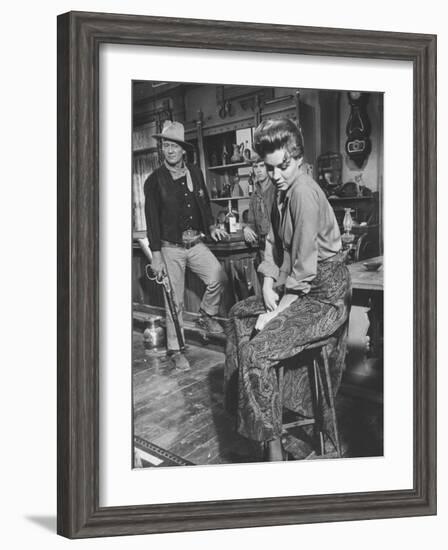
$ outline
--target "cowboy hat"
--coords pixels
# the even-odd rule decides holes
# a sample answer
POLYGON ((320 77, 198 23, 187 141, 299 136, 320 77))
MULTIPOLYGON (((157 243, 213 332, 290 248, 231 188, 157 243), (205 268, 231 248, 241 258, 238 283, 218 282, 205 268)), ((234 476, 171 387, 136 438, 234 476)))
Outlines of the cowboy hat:
POLYGON ((163 127, 161 134, 154 134, 153 137, 159 139, 163 139, 174 142, 180 145, 182 148, 191 150, 195 147, 189 143, 184 141, 184 126, 180 122, 170 121, 165 121, 163 127))

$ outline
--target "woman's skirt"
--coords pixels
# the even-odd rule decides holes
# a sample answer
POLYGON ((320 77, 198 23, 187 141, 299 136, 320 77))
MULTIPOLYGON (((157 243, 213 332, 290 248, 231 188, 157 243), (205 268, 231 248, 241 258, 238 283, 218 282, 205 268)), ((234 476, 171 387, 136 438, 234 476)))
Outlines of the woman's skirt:
MULTIPOLYGON (((255 324, 259 315, 265 312, 262 297, 251 297, 234 305, 230 312, 226 350, 225 383, 226 406, 230 413, 236 413, 237 429, 240 434, 255 441, 267 441, 281 437, 281 415, 282 415, 276 371, 278 365, 294 358, 294 367, 285 371, 283 403, 288 408, 306 416, 312 413, 308 371, 305 363, 301 364, 296 356, 316 341, 335 335, 335 345, 329 351, 330 369, 334 393, 338 389, 344 367, 351 288, 350 275, 341 254, 319 263, 316 277, 311 284, 310 292, 299 297, 265 326, 263 330, 253 336, 255 324)), ((305 358, 307 354, 301 354, 300 358, 305 358)))

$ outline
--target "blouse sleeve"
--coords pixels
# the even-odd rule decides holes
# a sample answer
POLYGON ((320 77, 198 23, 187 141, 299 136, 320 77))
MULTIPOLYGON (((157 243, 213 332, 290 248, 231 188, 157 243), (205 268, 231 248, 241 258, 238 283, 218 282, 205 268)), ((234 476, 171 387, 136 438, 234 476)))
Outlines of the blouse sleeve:
POLYGON ((291 195, 289 206, 290 208, 293 233, 291 245, 291 271, 285 282, 285 290, 293 292, 308 293, 310 289, 310 283, 315 277, 317 273, 318 249, 318 244, 317 239, 320 219, 319 212, 319 200, 315 191, 305 186, 300 186, 299 190, 291 195))
POLYGON ((279 268, 276 263, 274 257, 275 243, 275 239, 272 224, 268 235, 266 239, 264 255, 264 260, 260 264, 257 271, 266 277, 270 277, 277 281, 279 274, 279 268))

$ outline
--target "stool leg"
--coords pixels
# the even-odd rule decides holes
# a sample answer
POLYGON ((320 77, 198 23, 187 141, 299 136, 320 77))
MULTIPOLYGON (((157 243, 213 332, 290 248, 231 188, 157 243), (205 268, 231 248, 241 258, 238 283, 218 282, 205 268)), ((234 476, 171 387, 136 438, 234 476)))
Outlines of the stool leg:
POLYGON ((330 409, 332 418, 337 456, 341 458, 341 450, 338 429, 334 398, 329 365, 328 355, 325 345, 322 349, 322 354, 324 363, 326 383, 328 392, 330 409))
POLYGON ((317 359, 313 357, 314 390, 315 394, 316 410, 314 411, 315 423, 316 431, 318 432, 319 440, 320 455, 325 455, 325 449, 323 433, 323 419, 322 396, 320 381, 319 368, 317 359))
POLYGON ((278 381, 279 397, 281 406, 283 407, 283 388, 284 370, 284 366, 280 366, 278 369, 278 381))
POLYGON ((277 371, 278 387, 279 394, 280 412, 282 423, 283 425, 283 404, 284 398, 283 394, 284 378, 284 367, 282 364, 278 369, 277 371))

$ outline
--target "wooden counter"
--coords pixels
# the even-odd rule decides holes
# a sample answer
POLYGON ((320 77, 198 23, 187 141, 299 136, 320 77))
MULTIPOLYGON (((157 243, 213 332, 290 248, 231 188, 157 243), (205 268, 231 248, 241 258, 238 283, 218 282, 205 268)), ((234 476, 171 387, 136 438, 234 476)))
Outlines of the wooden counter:
POLYGON ((383 314, 383 256, 379 256, 351 264, 348 266, 352 279, 352 287, 353 291, 352 302, 352 306, 359 306, 368 308, 368 318, 370 325, 368 330, 368 334, 370 338, 370 356, 378 358, 382 361, 383 355, 383 333, 384 329, 383 314), (367 270, 364 264, 371 262, 381 262, 381 267, 375 271, 371 271, 367 270))
POLYGON ((252 294, 259 294, 261 291, 261 285, 256 270, 258 250, 258 245, 250 245, 244 241, 243 232, 239 230, 237 233, 229 235, 228 239, 216 242, 211 240, 207 240, 206 244, 218 259, 227 275, 228 281, 221 300, 220 314, 225 317, 234 303, 246 298, 252 294))
MULTIPOLYGON (((219 313, 220 317, 226 317, 230 308, 235 302, 252 294, 260 292, 260 286, 256 271, 255 265, 258 249, 257 245, 249 245, 244 241, 242 231, 232 235, 229 239, 217 242, 207 239, 205 243, 219 260, 227 275, 228 281, 222 297, 219 313)), ((134 232, 133 253, 133 302, 153 306, 163 306, 163 296, 161 287, 146 278, 145 267, 148 262, 140 248, 137 239, 146 237, 145 232, 134 232)), ((201 280, 187 268, 186 274, 184 302, 186 312, 198 313, 205 287, 201 280)))

